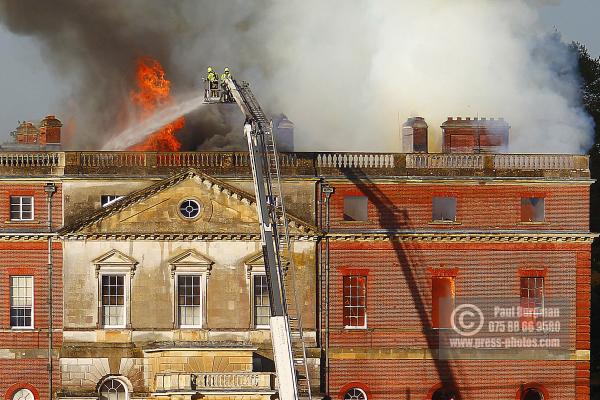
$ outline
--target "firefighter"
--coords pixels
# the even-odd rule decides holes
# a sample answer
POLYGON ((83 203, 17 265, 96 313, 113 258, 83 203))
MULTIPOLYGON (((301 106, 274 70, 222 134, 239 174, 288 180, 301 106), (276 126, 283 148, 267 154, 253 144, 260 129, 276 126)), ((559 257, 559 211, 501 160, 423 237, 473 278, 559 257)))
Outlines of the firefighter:
POLYGON ((219 89, 218 76, 214 71, 212 67, 208 67, 207 72, 207 76, 206 80, 208 83, 210 93, 210 97, 214 98, 215 97, 219 97, 219 89))
POLYGON ((232 78, 232 76, 228 67, 226 67, 223 74, 221 74, 221 101, 224 102, 232 102, 233 100, 230 92, 226 82, 227 79, 232 78))

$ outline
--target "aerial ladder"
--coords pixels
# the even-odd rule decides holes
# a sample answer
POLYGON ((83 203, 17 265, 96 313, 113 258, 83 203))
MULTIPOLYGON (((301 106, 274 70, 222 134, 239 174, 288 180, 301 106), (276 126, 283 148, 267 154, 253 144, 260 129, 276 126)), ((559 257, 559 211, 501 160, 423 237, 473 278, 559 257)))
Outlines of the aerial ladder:
POLYGON ((280 400, 312 399, 302 321, 296 293, 295 276, 289 229, 282 190, 279 159, 273 134, 272 123, 262 110, 247 82, 238 82, 230 77, 216 84, 205 81, 205 103, 236 103, 245 115, 244 132, 247 141, 256 197, 256 201, 261 233, 262 247, 270 301, 270 328, 280 400), (290 264, 284 269, 284 260, 290 264))

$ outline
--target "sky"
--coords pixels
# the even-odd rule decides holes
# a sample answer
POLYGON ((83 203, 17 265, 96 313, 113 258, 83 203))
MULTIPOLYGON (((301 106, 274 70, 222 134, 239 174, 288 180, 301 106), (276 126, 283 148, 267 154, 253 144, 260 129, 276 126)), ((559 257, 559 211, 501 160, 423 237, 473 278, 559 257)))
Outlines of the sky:
MULTIPOLYGON (((0 66, 0 142, 7 140, 9 133, 15 129, 20 120, 40 121, 45 115, 54 114, 61 118, 60 104, 69 96, 70 91, 68 85, 57 77, 41 56, 37 43, 28 37, 14 35, 0 26, 0 51, 3 61, 0 66)), ((600 16, 600 0, 540 0, 540 19, 550 29, 555 29, 561 32, 564 42, 578 41, 584 44, 593 57, 600 57, 600 24, 598 20, 600 16)))

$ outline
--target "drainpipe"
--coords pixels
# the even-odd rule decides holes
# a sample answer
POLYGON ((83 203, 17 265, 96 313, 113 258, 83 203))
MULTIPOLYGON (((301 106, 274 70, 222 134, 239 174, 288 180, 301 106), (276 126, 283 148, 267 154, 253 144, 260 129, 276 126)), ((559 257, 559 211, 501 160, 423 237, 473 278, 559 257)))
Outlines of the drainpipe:
POLYGON ((326 393, 329 393, 329 340, 330 334, 329 330, 330 310, 330 266, 329 243, 329 238, 328 234, 330 229, 330 196, 334 193, 334 188, 325 183, 322 187, 322 193, 325 194, 325 223, 324 230, 326 235, 325 238, 325 279, 326 283, 325 298, 326 309, 325 326, 325 375, 326 385, 325 389, 326 393))
POLYGON ((47 367, 48 371, 49 387, 49 399, 53 399, 53 318, 53 269, 52 228, 52 198, 57 189, 54 183, 47 183, 44 188, 47 198, 47 230, 49 234, 48 237, 48 276, 49 288, 48 299, 49 303, 48 310, 48 363, 47 367))

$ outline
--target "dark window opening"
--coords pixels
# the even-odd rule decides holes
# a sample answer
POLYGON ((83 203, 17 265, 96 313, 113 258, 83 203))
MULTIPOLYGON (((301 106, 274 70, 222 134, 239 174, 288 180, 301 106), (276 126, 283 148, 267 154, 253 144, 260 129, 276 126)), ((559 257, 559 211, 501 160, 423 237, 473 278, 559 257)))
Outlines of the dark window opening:
POLYGON ((458 400, 458 396, 457 395, 453 390, 440 388, 441 389, 436 390, 432 396, 432 400, 458 400))
POLYGON ((344 196, 344 221, 368 221, 368 200, 366 196, 344 196))
POLYGON ((451 315, 454 309, 455 286, 453 277, 432 277, 432 328, 451 328, 451 315))
POLYGON ((538 197, 527 197, 521 199, 521 222, 543 222, 545 219, 545 211, 544 198, 538 197))
POLYGON ((116 195, 101 195, 101 206, 104 207, 109 205, 115 202, 123 197, 124 196, 116 195))
POLYGON ((455 197, 433 197, 432 202, 432 221, 447 221, 452 222, 456 221, 456 204, 457 202, 455 197))
POLYGON ((544 396, 541 392, 534 388, 530 388, 526 389, 521 397, 524 400, 544 400, 544 396))

